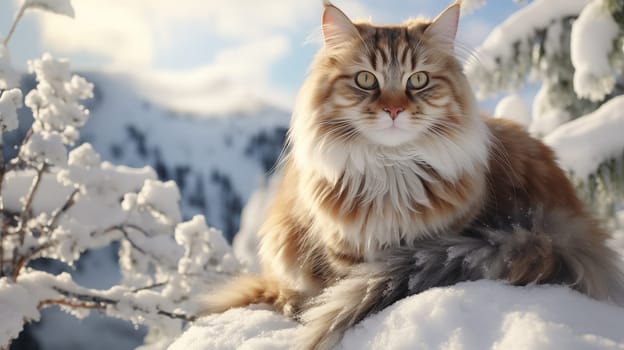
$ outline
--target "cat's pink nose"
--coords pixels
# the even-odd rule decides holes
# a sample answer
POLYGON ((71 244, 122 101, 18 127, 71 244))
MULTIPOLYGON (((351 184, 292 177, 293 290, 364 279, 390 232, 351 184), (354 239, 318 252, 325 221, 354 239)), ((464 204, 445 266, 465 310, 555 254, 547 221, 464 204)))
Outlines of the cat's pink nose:
POLYGON ((383 110, 389 114, 392 120, 395 120, 398 116, 399 113, 405 110, 405 108, 401 107, 384 107, 383 110))

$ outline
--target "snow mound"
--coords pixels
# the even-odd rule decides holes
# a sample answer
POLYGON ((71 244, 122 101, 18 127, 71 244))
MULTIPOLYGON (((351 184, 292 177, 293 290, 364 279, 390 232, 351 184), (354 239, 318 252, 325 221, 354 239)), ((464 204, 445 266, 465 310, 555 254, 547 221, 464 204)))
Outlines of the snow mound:
MULTIPOLYGON (((379 313, 368 318, 347 332, 341 344, 342 349, 462 349, 466 350, 499 349, 513 350, 518 349, 620 349, 624 347, 624 334, 621 321, 624 317, 624 308, 593 300, 567 288, 559 286, 514 287, 493 281, 478 281, 463 283, 449 287, 433 289, 400 301, 379 313)), ((284 349, 297 348, 295 341, 298 325, 271 311, 247 308, 231 310, 223 314, 208 316, 198 321, 170 346, 168 350, 207 349, 284 349)))

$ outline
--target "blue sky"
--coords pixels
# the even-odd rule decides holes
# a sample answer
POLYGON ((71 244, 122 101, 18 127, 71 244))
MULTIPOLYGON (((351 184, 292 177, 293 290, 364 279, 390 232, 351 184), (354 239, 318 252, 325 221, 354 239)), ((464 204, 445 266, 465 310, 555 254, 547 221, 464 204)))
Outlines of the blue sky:
MULTIPOLYGON (((320 26, 321 0, 106 0, 73 0, 76 16, 75 20, 52 14, 30 13, 20 25, 9 47, 15 67, 24 69, 26 60, 35 58, 48 51, 57 56, 70 58, 74 67, 81 70, 111 70, 117 72, 131 72, 145 77, 158 76, 161 83, 168 84, 175 79, 180 91, 192 91, 228 81, 244 86, 233 97, 251 93, 264 94, 287 106, 293 98, 320 43, 320 26), (182 80, 190 85, 185 87, 182 80)), ((377 23, 396 23, 415 16, 433 17, 448 5, 447 1, 433 0, 333 0, 334 4, 341 8, 352 18, 370 18, 377 23)), ((460 22, 459 39, 467 47, 477 47, 493 27, 522 6, 512 0, 490 0, 482 7, 464 16, 460 22)), ((0 2, 0 34, 7 31, 18 0, 0 2)))

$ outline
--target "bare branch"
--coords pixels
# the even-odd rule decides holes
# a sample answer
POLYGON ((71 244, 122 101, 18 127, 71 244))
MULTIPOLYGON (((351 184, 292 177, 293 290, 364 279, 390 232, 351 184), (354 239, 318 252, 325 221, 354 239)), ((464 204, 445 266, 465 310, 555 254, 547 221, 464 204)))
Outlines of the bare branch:
MULTIPOLYGON (((26 133, 22 142, 20 145, 16 162, 21 162, 22 160, 21 154, 24 146, 26 145, 32 136, 34 132, 33 129, 33 127, 31 126, 26 133)), ((34 121, 33 124, 37 122, 35 121, 34 121)))
POLYGON ((133 292, 137 292, 139 291, 152 289, 164 286, 169 282, 167 281, 163 281, 165 282, 156 283, 149 285, 137 288, 133 290, 133 292))
POLYGON ((159 260, 158 258, 153 256, 134 241, 130 236, 128 229, 132 229, 138 231, 146 237, 153 237, 142 228, 133 224, 118 224, 101 231, 92 232, 90 236, 94 236, 99 233, 104 234, 114 231, 120 231, 124 237, 130 244, 132 247, 141 253, 151 258, 155 261, 159 260))
POLYGON ((15 30, 18 23, 22 17, 26 9, 26 2, 23 2, 22 6, 16 14, 9 30, 7 34, 3 40, 3 45, 6 46, 11 38, 15 30))
POLYGON ((68 211, 75 203, 75 197, 80 191, 77 187, 68 197, 64 205, 53 213, 52 216, 47 225, 48 230, 51 231, 56 226, 57 222, 61 215, 62 214, 68 211))
POLYGON ((37 171, 32 184, 27 195, 24 205, 22 209, 18 230, 20 234, 20 244, 23 245, 24 243, 25 231, 25 227, 28 220, 31 216, 32 203, 37 190, 39 186, 44 172, 47 168, 47 165, 44 163, 37 168, 37 171))
MULTIPOLYGON (((99 310, 105 310, 107 306, 114 306, 119 304, 120 300, 100 296, 91 294, 82 294, 70 291, 68 291, 58 287, 53 287, 54 290, 68 299, 53 299, 45 300, 39 303, 39 307, 43 307, 47 305, 63 305, 72 307, 99 310)), ((156 313, 170 318, 183 320, 189 322, 196 320, 196 316, 156 309, 156 313)), ((149 311, 137 305, 131 305, 133 310, 149 314, 149 311)))
POLYGON ((48 242, 39 246, 31 248, 28 252, 25 252, 16 262, 17 248, 13 257, 14 262, 13 264, 14 268, 12 273, 12 277, 13 281, 16 281, 23 267, 33 258, 39 253, 44 250, 57 243, 56 241, 48 241, 48 242))
POLYGON ((124 224, 123 226, 127 227, 140 232, 145 236, 147 237, 151 237, 154 236, 150 234, 141 227, 138 226, 133 224, 124 224))
POLYGON ((170 312, 162 310, 158 310, 157 314, 162 315, 175 319, 180 319, 188 322, 192 322, 196 320, 198 316, 192 315, 188 315, 180 313, 170 312))
POLYGON ((26 264, 28 262, 28 258, 26 257, 22 257, 17 263, 15 266, 13 270, 12 277, 13 281, 15 281, 19 275, 19 274, 21 270, 26 264))
POLYGON ((128 242, 130 243, 133 248, 145 255, 149 255, 146 251, 137 244, 130 238, 128 233, 124 226, 123 226, 119 228, 119 229, 128 242))

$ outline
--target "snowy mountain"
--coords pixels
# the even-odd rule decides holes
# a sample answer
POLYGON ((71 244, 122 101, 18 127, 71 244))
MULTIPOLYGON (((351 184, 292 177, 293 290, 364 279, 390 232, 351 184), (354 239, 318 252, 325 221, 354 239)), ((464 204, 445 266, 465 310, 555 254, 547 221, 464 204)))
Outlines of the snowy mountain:
MULTIPOLYGON (((95 85, 94 97, 86 104, 91 113, 88 123, 81 129, 81 138, 78 144, 89 141, 104 160, 133 167, 152 166, 162 180, 175 180, 182 194, 181 205, 185 217, 189 218, 195 214, 204 214, 209 225, 221 229, 229 242, 238 230, 241 210, 256 187, 265 182, 265 175, 273 166, 279 156, 284 141, 290 112, 270 103, 251 98, 244 100, 239 109, 231 107, 226 111, 200 113, 197 107, 191 112, 181 110, 165 98, 157 99, 157 85, 146 89, 146 81, 129 75, 95 72, 80 73, 95 85)), ((25 334, 34 333, 34 341, 31 335, 24 335, 12 345, 12 349, 131 349, 142 343, 145 331, 125 322, 95 314, 81 321, 54 308, 44 310, 42 321, 33 327, 27 327, 25 334), (73 330, 79 330, 78 335, 69 337, 56 337, 55 334, 70 334, 73 330)), ((85 286, 104 289, 118 283, 121 277, 117 264, 117 245, 87 253, 73 268, 51 261, 41 260, 37 262, 38 267, 54 273, 69 272, 85 286)), ((14 144, 32 122, 30 111, 24 108, 20 112, 20 130, 6 135, 6 144, 14 144)), ((35 87, 34 76, 22 76, 21 89, 26 92, 35 87)), ((202 91, 214 95, 220 91, 213 89, 202 91)), ((220 92, 226 95, 228 85, 224 85, 220 92)), ((163 96, 171 92, 164 90, 163 96)))
MULTIPOLYGON (((196 108, 192 113, 168 108, 167 91, 163 91, 164 98, 158 99, 154 87, 141 94, 147 83, 142 79, 122 74, 87 72, 80 74, 95 85, 94 96, 86 105, 92 113, 88 122, 81 130, 81 142, 90 142, 106 161, 135 167, 152 166, 161 180, 175 180, 182 194, 182 207, 185 218, 197 214, 205 214, 208 224, 221 230, 230 241, 239 228, 240 211, 254 189, 264 181, 265 175, 273 166, 280 153, 284 140, 289 118, 289 111, 261 101, 249 98, 238 109, 200 114, 196 108)), ((35 86, 34 77, 26 76, 22 80, 22 89, 27 92, 35 86)), ((21 119, 26 121, 29 117, 27 110, 23 109, 21 119)), ((219 93, 227 95, 227 83, 219 93)), ((209 95, 218 92, 213 89, 204 92, 209 95)), ((22 122, 22 127, 30 123, 22 122)))

